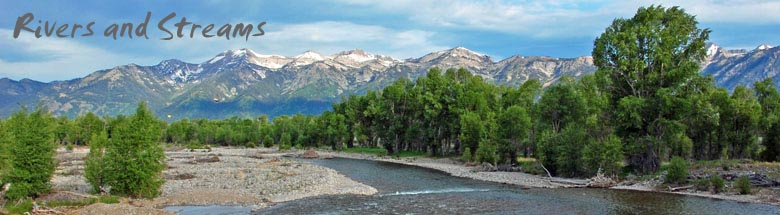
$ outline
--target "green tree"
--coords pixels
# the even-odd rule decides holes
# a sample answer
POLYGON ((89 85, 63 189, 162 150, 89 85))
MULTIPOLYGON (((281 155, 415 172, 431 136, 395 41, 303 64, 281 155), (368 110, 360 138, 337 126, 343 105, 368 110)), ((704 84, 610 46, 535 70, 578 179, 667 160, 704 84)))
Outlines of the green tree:
POLYGON ((288 150, 292 148, 292 139, 290 133, 283 133, 280 139, 279 148, 281 150, 288 150))
POLYGON ((766 79, 755 83, 754 87, 757 99, 761 105, 762 113, 762 118, 760 122, 760 131, 763 136, 762 142, 764 149, 761 153, 761 159, 768 161, 780 161, 780 95, 775 84, 771 78, 766 79))
POLYGON ((12 139, 11 134, 8 130, 7 125, 6 126, 1 118, 0 120, 0 184, 3 184, 2 177, 10 168, 8 162, 9 156, 9 148, 12 143, 11 137, 12 139))
POLYGON ((521 144, 522 141, 527 138, 529 130, 531 126, 531 120, 525 109, 517 105, 513 105, 502 112, 500 116, 497 118, 498 122, 498 127, 501 145, 501 160, 506 163, 517 164, 518 151, 520 150, 521 144))
POLYGON ((116 124, 112 129, 111 139, 105 149, 105 157, 108 170, 108 179, 106 184, 111 185, 111 194, 128 195, 134 197, 142 197, 151 198, 160 194, 159 190, 164 181, 162 171, 165 166, 165 156, 163 148, 159 141, 162 134, 159 121, 147 107, 145 102, 141 102, 138 106, 135 114, 124 122, 116 124))
POLYGON ((627 19, 621 18, 617 19, 595 40, 593 49, 594 63, 598 69, 597 74, 605 76, 608 80, 604 89, 608 89, 611 96, 617 128, 616 132, 627 145, 629 165, 640 172, 652 172, 658 169, 665 147, 666 140, 679 139, 681 132, 675 121, 682 120, 684 111, 679 105, 687 98, 689 93, 697 90, 686 90, 686 83, 699 77, 700 63, 706 55, 704 47, 711 30, 698 28, 696 18, 678 7, 665 8, 661 6, 641 7, 632 18, 627 19))
POLYGON ((97 193, 102 192, 101 187, 105 186, 109 178, 107 165, 105 154, 105 147, 110 144, 108 137, 105 131, 93 135, 89 143, 90 150, 85 160, 84 175, 90 185, 92 186, 93 192, 97 193))
POLYGON ((6 138, 10 137, 11 142, 8 145, 8 164, 10 168, 2 177, 2 181, 11 185, 4 197, 11 199, 17 199, 25 197, 35 197, 45 193, 49 192, 50 188, 49 182, 56 167, 56 163, 53 158, 56 147, 53 134, 54 124, 54 119, 42 105, 38 105, 34 112, 30 112, 25 108, 14 113, 4 124, 6 128, 6 138))

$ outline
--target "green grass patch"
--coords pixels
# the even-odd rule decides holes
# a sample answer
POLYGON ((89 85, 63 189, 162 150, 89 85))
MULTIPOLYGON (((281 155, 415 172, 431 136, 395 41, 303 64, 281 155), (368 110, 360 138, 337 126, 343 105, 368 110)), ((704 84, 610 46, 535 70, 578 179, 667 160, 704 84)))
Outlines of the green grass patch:
POLYGON ((396 153, 392 156, 400 158, 401 157, 422 157, 427 156, 427 153, 420 151, 403 151, 396 153))
POLYGON ((95 203, 99 203, 112 204, 119 203, 120 197, 118 196, 99 196, 97 197, 89 198, 78 201, 58 201, 48 202, 44 205, 48 207, 73 206, 83 206, 90 205, 95 203))
MULTIPOLYGON (((120 202, 120 196, 100 196, 98 197, 88 198, 77 201, 54 201, 43 203, 38 202, 38 206, 39 205, 52 208, 58 207, 69 206, 77 206, 77 207, 90 205, 96 203, 114 204, 120 202)), ((7 202, 5 205, 5 209, 8 214, 23 214, 32 210, 33 206, 33 200, 29 199, 25 199, 15 202, 7 202)))
POLYGON ((9 214, 13 215, 14 214, 24 214, 25 212, 29 212, 32 210, 33 206, 33 201, 30 199, 22 199, 16 201, 10 202, 6 202, 5 205, 5 211, 9 214))
POLYGON ((352 148, 343 148, 343 152, 354 153, 374 154, 375 155, 386 155, 387 153, 386 149, 382 148, 362 147, 354 147, 352 148))
POLYGON ((546 171, 542 168, 541 164, 539 163, 537 159, 530 157, 517 157, 518 165, 524 173, 535 175, 547 175, 546 171))

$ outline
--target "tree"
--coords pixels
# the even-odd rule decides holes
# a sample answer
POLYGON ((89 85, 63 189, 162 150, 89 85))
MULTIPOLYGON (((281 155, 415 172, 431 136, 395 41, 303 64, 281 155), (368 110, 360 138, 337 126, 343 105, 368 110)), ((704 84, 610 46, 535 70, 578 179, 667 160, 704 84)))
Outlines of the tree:
POLYGON ((88 182, 92 187, 95 193, 103 192, 102 188, 105 186, 108 181, 108 169, 106 165, 105 148, 109 143, 108 137, 105 131, 93 135, 89 143, 90 150, 85 160, 84 175, 88 182))
POLYGON ((531 121, 525 109, 517 105, 513 105, 502 112, 500 116, 497 118, 499 126, 498 127, 501 145, 500 149, 502 162, 506 162, 512 164, 517 164, 518 151, 519 151, 521 142, 527 138, 529 130, 531 126, 531 121))
POLYGON ((780 93, 778 93, 776 85, 770 77, 766 79, 755 83, 754 87, 757 99, 761 105, 762 113, 762 119, 760 122, 760 130, 763 137, 762 142, 764 149, 761 153, 761 159, 768 161, 780 161, 780 93))
POLYGON ((112 128, 111 139, 105 149, 106 164, 108 169, 108 180, 107 184, 111 186, 111 193, 116 194, 150 198, 159 195, 159 190, 163 183, 162 171, 165 166, 165 155, 162 146, 159 142, 162 133, 159 121, 147 107, 145 102, 140 102, 135 114, 124 122, 118 123, 112 128))
POLYGON ((8 162, 9 170, 2 175, 2 181, 11 185, 4 197, 11 199, 17 199, 25 197, 34 197, 49 192, 50 188, 49 182, 56 167, 56 163, 53 158, 56 147, 53 134, 54 124, 54 119, 42 105, 38 105, 34 112, 30 112, 25 108, 14 113, 4 124, 6 128, 6 139, 10 137, 11 143, 7 144, 8 148, 8 162))
POLYGON ((0 118, 0 184, 3 184, 2 177, 8 171, 10 167, 8 163, 9 156, 10 156, 9 152, 9 148, 12 143, 11 134, 8 130, 7 126, 0 118))
POLYGON ((631 19, 618 18, 595 40, 593 49, 594 63, 598 69, 597 74, 604 75, 608 80, 605 87, 611 95, 612 107, 617 113, 614 119, 617 126, 616 133, 628 146, 629 165, 640 172, 651 172, 658 169, 664 150, 665 140, 675 139, 666 135, 679 137, 680 132, 676 122, 683 117, 679 107, 681 102, 688 98, 689 93, 697 90, 686 90, 686 84, 699 76, 700 63, 706 55, 704 47, 711 30, 698 28, 696 18, 678 7, 665 8, 661 6, 641 7, 631 19))

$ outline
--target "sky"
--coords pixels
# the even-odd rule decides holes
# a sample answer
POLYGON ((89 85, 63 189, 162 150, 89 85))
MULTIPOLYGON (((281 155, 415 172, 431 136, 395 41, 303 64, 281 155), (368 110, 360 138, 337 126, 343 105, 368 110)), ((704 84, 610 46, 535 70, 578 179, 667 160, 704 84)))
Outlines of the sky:
MULTIPOLYGON (((18 80, 26 78, 45 82, 83 77, 95 71, 133 63, 140 65, 154 65, 165 59, 178 59, 193 63, 201 63, 228 49, 249 48, 260 54, 273 54, 292 56, 311 50, 328 55, 348 50, 359 49, 400 59, 416 58, 428 53, 461 46, 490 56, 496 61, 515 55, 530 56, 576 57, 590 54, 594 40, 616 18, 630 18, 639 7, 654 5, 679 6, 697 17, 700 28, 711 28, 710 41, 728 49, 752 49, 762 44, 780 46, 780 1, 716 0, 663 1, 555 0, 546 1, 528 0, 507 1, 413 0, 374 1, 364 0, 337 0, 331 1, 309 0, 294 1, 280 0, 259 1, 249 0, 228 1, 210 0, 176 1, 171 0, 125 1, 84 0, 78 1, 46 0, 36 1, 0 0, 0 76, 18 80), (226 24, 233 26, 239 23, 256 25, 262 21, 265 35, 245 38, 202 37, 197 30, 194 38, 189 37, 190 26, 184 28, 186 37, 160 40, 168 35, 157 28, 158 22, 171 13, 177 15, 163 25, 176 34, 174 24, 184 17, 191 22, 202 25, 214 24, 216 29, 226 24), (35 18, 25 26, 34 29, 48 22, 56 27, 93 22, 93 36, 83 36, 83 28, 72 37, 43 36, 37 39, 34 33, 23 31, 15 39, 13 35, 18 17, 31 12, 35 18), (141 37, 104 37, 103 32, 110 24, 142 23, 148 12, 152 12, 147 31, 148 39, 141 37)), ((69 33, 72 27, 62 32, 69 33)))

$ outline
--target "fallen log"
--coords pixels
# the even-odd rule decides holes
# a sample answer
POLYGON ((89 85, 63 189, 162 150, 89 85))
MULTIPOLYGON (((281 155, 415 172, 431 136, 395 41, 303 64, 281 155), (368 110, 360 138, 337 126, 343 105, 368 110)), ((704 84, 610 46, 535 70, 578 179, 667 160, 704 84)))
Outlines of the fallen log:
POLYGON ((689 186, 677 187, 669 187, 669 191, 672 192, 676 192, 682 190, 687 190, 693 188, 693 185, 687 185, 689 186))

